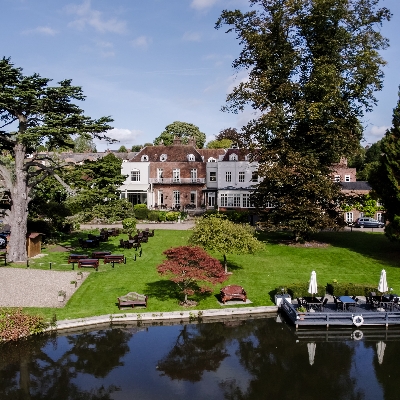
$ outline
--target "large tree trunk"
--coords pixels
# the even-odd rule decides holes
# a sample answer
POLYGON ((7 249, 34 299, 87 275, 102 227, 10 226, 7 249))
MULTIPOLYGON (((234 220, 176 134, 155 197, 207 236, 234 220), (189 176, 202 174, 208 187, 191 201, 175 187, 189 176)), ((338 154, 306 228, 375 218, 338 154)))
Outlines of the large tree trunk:
POLYGON ((11 208, 8 219, 11 229, 11 235, 8 247, 8 253, 7 260, 15 262, 24 262, 27 260, 26 241, 27 227, 29 195, 29 191, 27 183, 27 173, 24 169, 25 147, 21 144, 17 144, 14 149, 15 151, 15 175, 11 190, 11 208))

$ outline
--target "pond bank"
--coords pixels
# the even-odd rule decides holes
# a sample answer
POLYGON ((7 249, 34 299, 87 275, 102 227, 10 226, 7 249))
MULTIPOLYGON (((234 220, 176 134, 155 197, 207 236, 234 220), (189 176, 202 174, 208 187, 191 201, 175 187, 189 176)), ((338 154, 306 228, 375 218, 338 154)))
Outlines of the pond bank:
POLYGON ((149 322, 153 324, 177 324, 181 322, 196 321, 206 318, 214 319, 221 318, 225 319, 231 317, 233 319, 238 316, 246 316, 251 317, 264 314, 277 313, 279 307, 275 306, 262 306, 258 307, 227 308, 223 309, 193 310, 189 310, 169 312, 149 312, 122 314, 122 313, 99 316, 57 321, 55 328, 50 328, 46 331, 58 330, 56 331, 73 330, 77 328, 90 327, 94 327, 98 325, 111 324, 131 323, 134 322, 141 323, 149 322))

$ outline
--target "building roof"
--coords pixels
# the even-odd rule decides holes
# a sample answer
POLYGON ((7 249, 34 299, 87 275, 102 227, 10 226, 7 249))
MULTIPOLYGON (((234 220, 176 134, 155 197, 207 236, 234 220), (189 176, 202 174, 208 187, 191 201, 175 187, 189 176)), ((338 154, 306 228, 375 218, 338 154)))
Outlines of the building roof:
POLYGON ((342 188, 342 190, 361 190, 368 191, 373 190, 367 181, 356 181, 354 182, 341 182, 340 184, 342 188))
POLYGON ((131 162, 135 162, 142 161, 142 156, 148 156, 146 161, 153 162, 158 162, 163 161, 159 158, 163 155, 167 155, 166 156, 165 162, 183 162, 188 161, 188 155, 193 154, 195 162, 203 162, 202 156, 196 148, 193 145, 176 144, 168 146, 162 145, 151 146, 145 147, 138 153, 130 159, 131 162))

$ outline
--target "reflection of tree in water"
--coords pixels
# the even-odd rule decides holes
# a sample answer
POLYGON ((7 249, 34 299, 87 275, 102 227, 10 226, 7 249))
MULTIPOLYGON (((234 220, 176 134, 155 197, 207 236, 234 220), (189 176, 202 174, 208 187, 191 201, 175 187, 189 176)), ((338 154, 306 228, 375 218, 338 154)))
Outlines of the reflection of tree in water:
MULTIPOLYGON (((71 347, 66 350, 55 362, 46 353, 46 347, 54 340, 44 335, 13 343, 5 343, 0 348, 0 400, 17 400, 22 399, 39 400, 106 400, 111 399, 111 393, 119 389, 115 385, 103 386, 86 391, 80 389, 72 380, 80 373, 94 374, 94 376, 104 378, 113 368, 123 364, 120 360, 129 350, 127 342, 133 334, 116 329, 68 336, 67 339, 71 347)), ((53 341, 56 346, 57 341, 53 341)))
POLYGON ((168 375, 171 379, 186 380, 193 382, 201 381, 203 371, 216 371, 221 363, 228 355, 225 349, 225 338, 222 324, 200 324, 198 325, 184 325, 181 330, 178 336, 175 344, 168 354, 158 364, 158 369, 163 372, 163 375, 168 375))
POLYGON ((254 320, 252 337, 247 337, 239 340, 239 349, 237 354, 241 363, 252 376, 247 388, 243 388, 234 380, 229 380, 220 384, 225 390, 225 398, 231 400, 278 398, 288 398, 315 399, 318 393, 326 400, 331 400, 345 399, 354 400, 363 398, 363 394, 355 392, 354 385, 350 377, 350 372, 353 350, 343 342, 317 343, 316 354, 313 367, 309 365, 307 342, 300 342, 294 345, 296 339, 293 332, 272 320, 254 320))
POLYGON ((399 365, 400 343, 398 340, 394 341, 392 340, 388 341, 383 339, 383 341, 386 345, 381 365, 378 361, 377 350, 377 341, 365 341, 364 343, 365 347, 371 347, 374 353, 373 365, 377 379, 381 385, 385 400, 399 400, 399 390, 398 375, 399 365))
POLYGON ((68 341, 73 347, 64 356, 68 364, 78 372, 90 374, 97 378, 107 376, 111 370, 118 366, 124 365, 120 360, 129 350, 127 343, 132 334, 119 329, 110 329, 98 331, 85 333, 68 337, 68 341))

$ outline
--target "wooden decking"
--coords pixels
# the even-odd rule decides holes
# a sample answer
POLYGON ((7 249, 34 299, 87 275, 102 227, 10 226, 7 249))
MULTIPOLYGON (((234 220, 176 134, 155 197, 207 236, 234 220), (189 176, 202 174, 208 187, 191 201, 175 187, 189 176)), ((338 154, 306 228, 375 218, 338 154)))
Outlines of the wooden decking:
POLYGON ((365 304, 360 304, 345 311, 337 310, 335 305, 328 303, 322 311, 299 313, 296 306, 283 299, 280 309, 287 317, 297 328, 311 326, 353 326, 357 327, 364 326, 379 326, 400 325, 400 310, 390 311, 379 311, 376 309, 371 309, 365 304))

